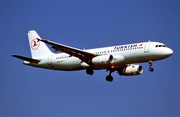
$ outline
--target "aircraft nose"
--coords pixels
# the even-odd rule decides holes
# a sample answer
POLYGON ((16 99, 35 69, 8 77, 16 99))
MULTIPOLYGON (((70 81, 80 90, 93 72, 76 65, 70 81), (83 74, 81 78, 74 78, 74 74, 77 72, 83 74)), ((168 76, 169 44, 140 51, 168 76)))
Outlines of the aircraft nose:
POLYGON ((171 56, 173 54, 173 50, 169 48, 168 47, 164 53, 169 56, 171 56))
POLYGON ((173 54, 173 50, 171 49, 169 50, 171 50, 170 54, 172 55, 173 54))

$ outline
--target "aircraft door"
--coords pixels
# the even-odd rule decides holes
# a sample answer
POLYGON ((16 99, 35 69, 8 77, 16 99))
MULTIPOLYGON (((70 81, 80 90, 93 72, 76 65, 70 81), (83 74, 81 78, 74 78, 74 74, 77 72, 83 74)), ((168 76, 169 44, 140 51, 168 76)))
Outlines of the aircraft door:
POLYGON ((48 58, 47 62, 49 64, 47 65, 52 65, 52 59, 53 55, 49 55, 48 58))
POLYGON ((144 51, 145 53, 149 52, 149 50, 150 42, 146 43, 145 42, 144 51))

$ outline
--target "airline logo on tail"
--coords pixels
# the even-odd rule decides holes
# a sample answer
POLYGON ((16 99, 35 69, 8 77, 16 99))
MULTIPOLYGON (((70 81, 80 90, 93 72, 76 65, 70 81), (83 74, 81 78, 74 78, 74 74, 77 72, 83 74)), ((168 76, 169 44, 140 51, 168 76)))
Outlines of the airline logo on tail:
POLYGON ((36 38, 32 40, 31 43, 31 48, 34 50, 38 49, 40 45, 40 40, 39 42, 37 38, 36 38))

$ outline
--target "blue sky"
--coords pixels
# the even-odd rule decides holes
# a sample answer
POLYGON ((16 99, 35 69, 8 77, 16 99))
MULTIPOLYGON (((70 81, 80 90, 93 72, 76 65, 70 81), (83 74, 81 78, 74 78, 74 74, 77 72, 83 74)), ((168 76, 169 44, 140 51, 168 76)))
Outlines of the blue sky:
POLYGON ((180 24, 180 0, 101 0, 53 0, 49 1, 39 0, 35 1, 25 0, 1 0, 0 3, 0 51, 1 57, 0 68, 0 116, 5 117, 40 117, 79 116, 110 117, 114 116, 131 117, 180 117, 180 80, 179 63, 180 24), (23 65, 22 61, 10 56, 12 54, 18 54, 31 57, 27 35, 27 31, 32 29, 36 30, 42 38, 47 39, 81 49, 115 45, 145 41, 151 40, 161 42, 173 49, 174 53, 171 57, 164 60, 152 63, 155 70, 152 74, 148 70, 148 63, 141 64, 145 72, 142 75, 130 77, 120 76, 116 73, 113 73, 114 81, 111 83, 105 81, 105 76, 109 73, 104 70, 98 71, 92 76, 87 75, 84 71, 67 72, 59 71, 54 71, 35 68, 23 65))

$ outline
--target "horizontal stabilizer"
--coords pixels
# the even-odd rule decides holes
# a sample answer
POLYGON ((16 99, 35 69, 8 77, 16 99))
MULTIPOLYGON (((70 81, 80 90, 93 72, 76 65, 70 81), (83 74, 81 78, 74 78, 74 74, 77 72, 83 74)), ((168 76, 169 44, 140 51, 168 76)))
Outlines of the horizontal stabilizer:
POLYGON ((41 61, 39 60, 30 58, 18 55, 12 55, 12 56, 17 58, 20 59, 31 62, 35 63, 39 63, 41 61))

